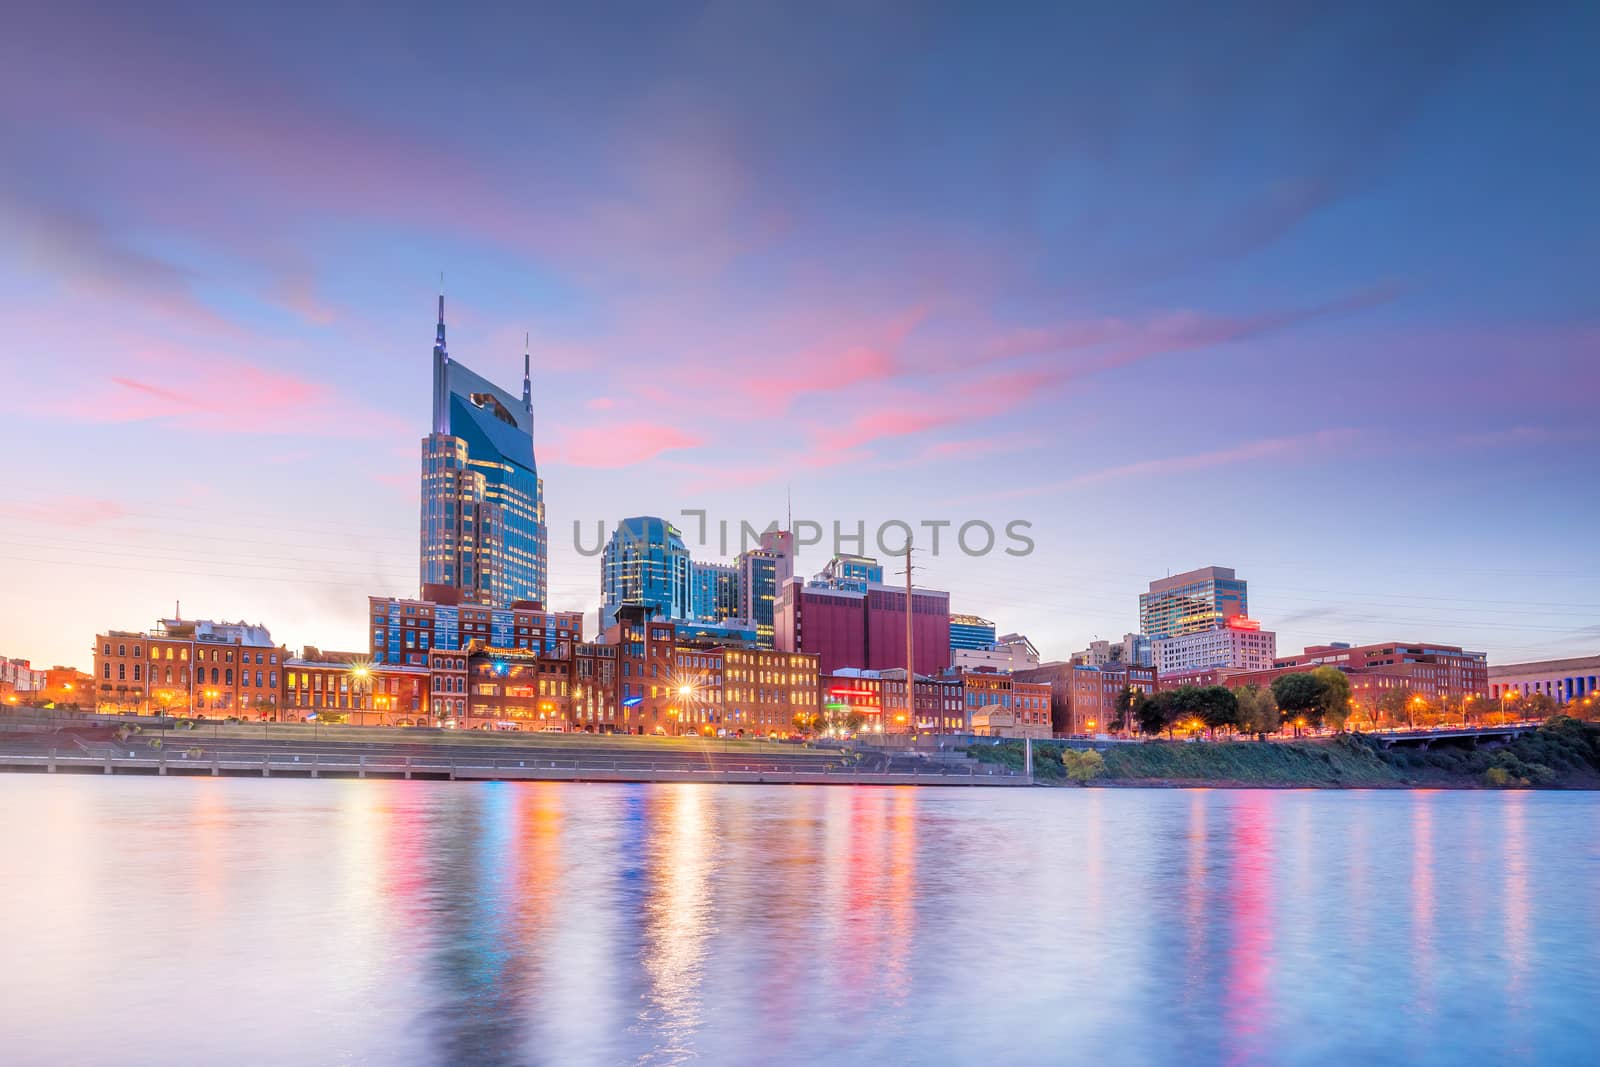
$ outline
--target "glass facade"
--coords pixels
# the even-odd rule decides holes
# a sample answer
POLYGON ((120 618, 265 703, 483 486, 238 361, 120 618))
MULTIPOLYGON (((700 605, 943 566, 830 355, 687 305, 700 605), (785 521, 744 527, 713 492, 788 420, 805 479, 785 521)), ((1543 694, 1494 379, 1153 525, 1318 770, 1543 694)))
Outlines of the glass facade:
POLYGON ((638 605, 650 608, 652 613, 670 619, 692 618, 693 600, 690 556, 679 531, 663 518, 641 516, 622 520, 606 544, 601 557, 601 632, 615 624, 618 608, 623 605, 638 605))
POLYGON ((523 394, 520 399, 447 357, 442 298, 435 350, 433 431, 422 441, 420 569, 422 584, 456 588, 465 602, 505 607, 522 600, 546 602, 548 545, 542 481, 538 476, 533 441, 534 421, 526 362, 523 394))
POLYGON ((950 618, 950 647, 954 650, 958 649, 977 650, 992 650, 996 643, 996 628, 993 622, 974 615, 963 615, 953 614, 950 618))
POLYGON ((1152 582, 1148 592, 1139 596, 1140 632, 1152 640, 1182 636, 1211 630, 1224 625, 1229 618, 1248 615, 1247 582, 1237 578, 1232 568, 1208 567, 1152 582))
POLYGON ((732 565, 690 561, 691 597, 691 614, 694 619, 704 622, 718 622, 738 616, 740 603, 739 571, 732 565))

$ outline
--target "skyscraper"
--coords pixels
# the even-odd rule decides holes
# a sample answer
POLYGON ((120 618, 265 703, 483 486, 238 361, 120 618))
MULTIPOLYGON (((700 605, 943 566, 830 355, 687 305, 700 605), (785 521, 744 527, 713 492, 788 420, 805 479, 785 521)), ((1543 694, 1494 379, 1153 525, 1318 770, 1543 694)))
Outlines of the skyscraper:
POLYGON ((1218 628, 1231 618, 1248 615, 1247 582, 1237 578, 1234 569, 1211 566, 1152 581, 1147 592, 1139 595, 1140 631, 1152 640, 1182 636, 1218 628))
POLYGON ((602 602, 600 628, 602 633, 616 624, 618 609, 625 604, 648 608, 650 616, 673 620, 693 619, 693 593, 690 556, 679 531, 670 523, 660 517, 638 516, 620 521, 602 552, 601 563, 602 602))
POLYGON ((774 607, 779 590, 793 575, 794 555, 793 534, 788 531, 768 530, 761 535, 759 547, 740 553, 737 562, 740 602, 739 615, 755 624, 758 643, 763 647, 774 647, 774 607))
POLYGON ((422 440, 420 570, 426 596, 449 588, 464 602, 504 608, 518 601, 545 602, 547 587, 547 538, 542 481, 538 476, 533 443, 534 424, 529 358, 525 347, 523 391, 520 400, 448 356, 443 295, 441 291, 433 359, 432 431, 422 440))

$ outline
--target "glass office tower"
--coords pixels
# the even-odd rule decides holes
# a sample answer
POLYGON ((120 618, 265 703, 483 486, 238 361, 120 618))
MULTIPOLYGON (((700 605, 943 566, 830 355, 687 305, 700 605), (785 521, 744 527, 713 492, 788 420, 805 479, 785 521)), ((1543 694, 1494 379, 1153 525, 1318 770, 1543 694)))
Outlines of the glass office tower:
POLYGON ((450 358, 446 347, 443 297, 441 293, 433 362, 432 432, 422 440, 420 568, 422 586, 455 589, 463 601, 505 608, 518 601, 546 602, 548 546, 542 482, 537 473, 529 359, 525 350, 522 397, 518 398, 450 358))

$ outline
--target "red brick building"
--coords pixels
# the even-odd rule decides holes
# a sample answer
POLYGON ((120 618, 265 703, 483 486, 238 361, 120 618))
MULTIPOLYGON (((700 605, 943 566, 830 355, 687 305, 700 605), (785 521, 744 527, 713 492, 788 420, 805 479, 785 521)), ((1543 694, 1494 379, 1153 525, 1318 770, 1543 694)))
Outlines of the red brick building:
POLYGON ((1158 674, 1154 667, 1109 664, 1102 666, 1056 662, 1017 672, 1018 679, 1049 685, 1051 697, 1051 718, 1053 731, 1060 736, 1092 735, 1109 731, 1118 714, 1117 702, 1127 687, 1145 693, 1155 692, 1158 684, 1158 674))
MULTIPOLYGON (((828 675, 846 667, 879 670, 905 667, 907 592, 902 588, 869 583, 847 588, 793 578, 780 587, 775 607, 775 646, 782 651, 811 653, 819 658, 819 671, 828 675)), ((949 593, 915 588, 910 596, 916 673, 935 675, 951 665, 949 593)))
POLYGON ((284 702, 283 665, 288 658, 287 648, 274 644, 267 628, 257 625, 200 620, 166 619, 153 632, 109 631, 95 635, 94 702, 98 710, 144 714, 169 714, 274 720, 282 715, 284 702))

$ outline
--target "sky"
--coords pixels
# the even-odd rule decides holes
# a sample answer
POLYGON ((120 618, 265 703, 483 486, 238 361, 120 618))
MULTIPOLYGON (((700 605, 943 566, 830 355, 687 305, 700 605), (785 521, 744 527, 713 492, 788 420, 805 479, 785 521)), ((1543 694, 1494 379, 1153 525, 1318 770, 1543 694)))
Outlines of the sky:
MULTIPOLYGON (((1486 651, 1492 663, 1600 652, 1600 568, 1595 564, 1600 405, 1600 9, 1591 4, 863 4, 305 5, 77 5, 23 0, 0 37, 0 443, 8 460, 0 507, 0 654, 87 667, 94 633, 172 615, 263 622, 290 647, 364 648, 366 595, 416 595, 419 441, 427 430, 435 296, 444 273, 451 355, 517 392, 527 334, 551 536, 550 606, 593 612, 600 602, 594 524, 646 513, 680 521, 698 558, 722 559, 716 527, 794 518, 844 527, 951 520, 937 555, 920 539, 917 580, 1057 657, 1137 627, 1137 595, 1154 577, 1216 563, 1250 581, 1250 609, 1287 652, 1325 641, 1431 640, 1486 651), (972 557, 952 547, 950 529, 978 520, 1003 531, 995 551, 972 557), (1006 556, 1009 522, 1026 522, 1032 553, 1006 556)), ((819 571, 832 544, 802 552, 799 573, 819 571)))

